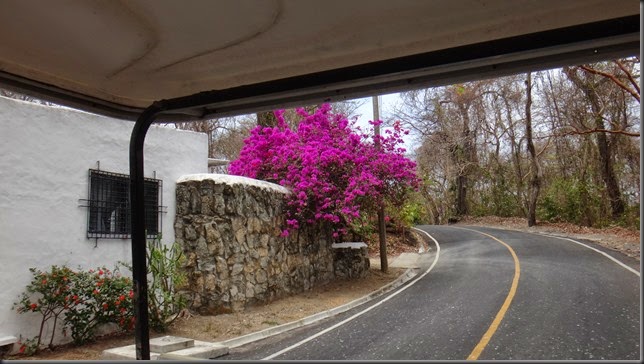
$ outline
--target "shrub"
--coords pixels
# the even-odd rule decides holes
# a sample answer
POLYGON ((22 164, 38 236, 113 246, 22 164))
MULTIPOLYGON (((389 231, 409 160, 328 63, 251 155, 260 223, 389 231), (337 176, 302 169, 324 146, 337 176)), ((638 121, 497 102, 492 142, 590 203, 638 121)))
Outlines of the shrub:
POLYGON ((70 292, 70 299, 71 303, 65 315, 65 328, 70 330, 74 343, 81 344, 93 340, 97 329, 101 324, 116 323, 123 330, 132 330, 134 326, 132 281, 126 277, 122 277, 118 271, 113 272, 104 267, 86 272, 81 271, 77 273, 70 292))
MULTIPOLYGON (((394 124, 393 130, 385 130, 385 136, 376 138, 371 134, 359 134, 353 130, 348 119, 340 114, 333 114, 329 105, 324 103, 312 115, 302 108, 297 111, 303 118, 296 131, 291 130, 283 115, 283 110, 275 111, 277 127, 256 127, 245 141, 239 158, 229 165, 230 174, 239 175, 276 182, 290 189, 292 193, 287 196, 286 228, 283 234, 288 236, 288 229, 296 229, 302 224, 325 223, 335 230, 334 237, 344 234, 355 219, 359 218, 362 212, 373 213, 388 200, 392 204, 401 205, 410 189, 417 187, 418 181, 415 172, 415 163, 404 156, 405 149, 400 147, 403 131, 398 123, 394 124)), ((379 120, 372 125, 381 124, 379 120)))
POLYGON ((186 283, 187 277, 181 268, 185 259, 180 247, 177 243, 167 246, 161 243, 160 237, 156 239, 148 242, 147 258, 148 260, 148 271, 151 277, 148 289, 148 298, 150 325, 155 331, 165 332, 169 326, 176 318, 175 314, 187 306, 186 298, 176 292, 177 289, 186 283))
POLYGON ((27 286, 25 291, 19 296, 19 301, 13 304, 12 309, 16 309, 18 313, 34 312, 41 315, 41 321, 38 335, 32 339, 22 340, 21 352, 27 350, 27 353, 32 353, 38 350, 45 337, 44 329, 47 322, 52 320, 53 324, 51 329, 49 346, 52 347, 58 320, 66 309, 70 306, 69 297, 70 286, 77 274, 66 266, 60 267, 53 265, 48 272, 43 272, 34 268, 28 269, 32 274, 32 280, 27 286))
POLYGON ((537 208, 537 212, 540 219, 552 222, 569 222, 581 225, 592 226, 601 226, 607 217, 603 210, 605 210, 600 199, 601 191, 600 187, 583 180, 573 179, 556 178, 548 185, 539 201, 537 208))
MULTIPOLYGON (((162 243, 160 234, 155 240, 148 240, 146 253, 148 266, 148 293, 149 323, 152 329, 159 332, 163 332, 167 330, 176 317, 177 313, 186 307, 187 303, 186 299, 176 291, 186 283, 187 278, 182 269, 185 259, 180 246, 176 242, 169 246, 162 243)), ((120 265, 125 267, 131 270, 131 265, 120 261, 120 265)))
POLYGON ((19 313, 35 312, 40 314, 42 318, 38 335, 34 338, 21 340, 21 352, 32 354, 40 349, 42 341, 45 337, 44 329, 47 322, 53 320, 48 347, 52 348, 58 321, 62 316, 64 325, 63 333, 70 331, 74 343, 79 344, 92 340, 99 325, 112 322, 118 324, 123 330, 130 330, 133 326, 132 284, 129 278, 121 277, 117 270, 116 274, 104 267, 88 271, 75 271, 65 266, 60 267, 53 265, 48 272, 43 272, 34 268, 29 269, 32 274, 32 280, 13 307, 19 313))

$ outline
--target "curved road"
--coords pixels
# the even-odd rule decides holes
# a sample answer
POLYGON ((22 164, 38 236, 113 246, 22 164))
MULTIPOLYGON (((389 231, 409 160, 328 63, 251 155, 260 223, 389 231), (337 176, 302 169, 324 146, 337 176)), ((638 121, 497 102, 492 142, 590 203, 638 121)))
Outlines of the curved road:
POLYGON ((278 360, 547 360, 640 359, 640 276, 634 269, 623 266, 596 251, 569 240, 527 233, 478 227, 422 226, 422 230, 432 235, 431 250, 423 255, 420 277, 413 280, 387 295, 329 319, 231 350, 229 355, 216 359, 247 360, 269 359, 278 360))

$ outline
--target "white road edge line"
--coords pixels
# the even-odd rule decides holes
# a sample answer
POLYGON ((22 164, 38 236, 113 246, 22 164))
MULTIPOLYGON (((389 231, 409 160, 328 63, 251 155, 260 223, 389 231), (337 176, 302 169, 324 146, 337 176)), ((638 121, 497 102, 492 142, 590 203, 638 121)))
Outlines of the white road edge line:
POLYGON ((641 276, 639 272, 628 266, 617 259, 606 253, 600 250, 580 242, 569 238, 560 237, 555 235, 546 234, 542 234, 544 235, 564 240, 567 240, 585 247, 601 254, 605 256, 619 265, 633 273, 639 277, 641 276))
MULTIPOLYGON (((641 277, 640 272, 628 266, 622 262, 608 254, 600 250, 570 238, 563 237, 552 234, 537 232, 526 232, 528 233, 536 235, 546 236, 563 240, 567 240, 587 248, 603 255, 616 263, 626 269, 633 273, 639 277, 641 277)), ((496 228, 494 229, 509 231, 522 232, 524 231, 510 229, 496 228)))
POLYGON ((325 334, 373 309, 399 294, 414 284, 430 272, 434 267, 439 259, 440 251, 440 246, 434 237, 425 231, 414 227, 414 229, 427 235, 435 244, 437 249, 434 260, 430 267, 421 275, 412 280, 406 285, 387 297, 362 311, 357 313, 350 317, 332 326, 288 347, 277 352, 260 360, 269 360, 298 347, 316 338, 325 334))

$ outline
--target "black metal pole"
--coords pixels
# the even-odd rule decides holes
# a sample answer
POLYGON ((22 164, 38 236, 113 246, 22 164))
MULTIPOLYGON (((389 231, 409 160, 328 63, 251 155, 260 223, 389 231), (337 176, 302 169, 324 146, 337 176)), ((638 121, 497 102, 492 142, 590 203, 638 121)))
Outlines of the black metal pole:
POLYGON ((143 149, 146 134, 156 115, 164 109, 160 103, 155 103, 145 110, 136 121, 130 138, 130 197, 131 209, 132 265, 134 300, 135 334, 136 360, 150 360, 149 331, 148 296, 146 253, 145 216, 144 189, 144 158, 143 149))

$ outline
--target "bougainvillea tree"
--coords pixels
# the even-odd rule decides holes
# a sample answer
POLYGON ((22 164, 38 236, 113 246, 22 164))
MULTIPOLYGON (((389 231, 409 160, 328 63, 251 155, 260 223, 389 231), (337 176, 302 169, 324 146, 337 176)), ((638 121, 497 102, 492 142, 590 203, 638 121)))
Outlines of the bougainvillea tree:
POLYGON ((287 195, 286 228, 282 234, 288 235, 289 230, 297 229, 303 224, 323 223, 333 228, 334 238, 343 235, 354 220, 365 214, 369 214, 386 202, 395 204, 403 201, 408 191, 418 185, 414 162, 404 156, 405 149, 401 147, 403 131, 397 123, 381 137, 363 133, 344 116, 332 112, 330 105, 324 103, 312 115, 303 109, 298 109, 298 113, 302 118, 295 132, 284 119, 284 110, 274 111, 278 122, 275 127, 256 127, 245 141, 239 158, 230 164, 229 173, 274 182, 290 189, 292 193, 287 195))

